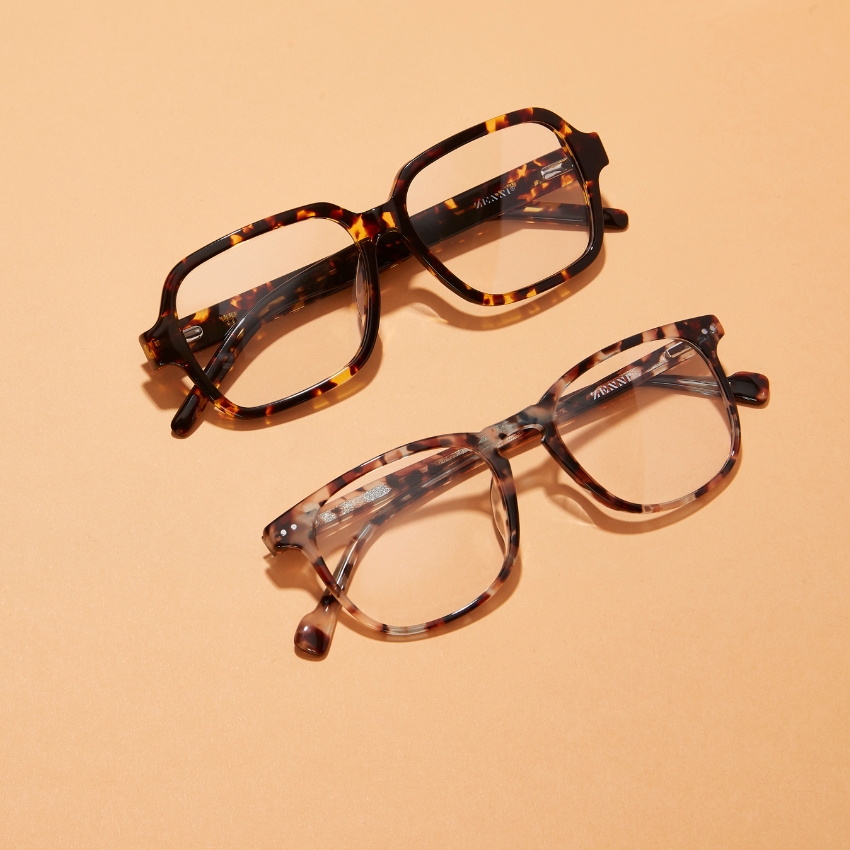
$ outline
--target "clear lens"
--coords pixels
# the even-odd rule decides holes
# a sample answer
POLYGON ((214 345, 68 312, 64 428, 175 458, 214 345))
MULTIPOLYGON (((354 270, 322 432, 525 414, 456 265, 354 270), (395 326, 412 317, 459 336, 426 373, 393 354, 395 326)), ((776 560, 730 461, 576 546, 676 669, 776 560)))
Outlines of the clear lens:
POLYGON ((506 128, 469 143, 429 165, 414 178, 409 189, 407 207, 415 231, 440 261, 466 284, 482 292, 502 294, 535 284, 570 265, 585 253, 590 241, 590 212, 582 181, 572 155, 549 128, 529 123, 506 128))
POLYGON ((227 334, 231 334, 211 377, 216 383, 226 371, 219 388, 231 401, 242 406, 261 406, 301 391, 327 379, 345 367, 358 350, 362 337, 364 301, 362 274, 358 275, 358 252, 348 232, 333 220, 311 218, 241 242, 189 272, 177 292, 177 308, 184 334, 198 363, 205 368, 227 334))
POLYGON ((727 462, 732 446, 732 427, 716 377, 702 353, 689 343, 677 340, 660 340, 642 344, 603 361, 566 387, 556 407, 556 424, 562 441, 588 474, 615 496, 637 504, 663 504, 687 496, 711 480, 727 462))
POLYGON ((408 627, 436 620, 463 608, 487 590, 503 567, 508 536, 507 521, 502 496, 489 465, 476 453, 457 447, 414 454, 364 475, 328 502, 318 514, 314 526, 318 549, 328 567, 354 604, 372 618, 387 625, 408 627))

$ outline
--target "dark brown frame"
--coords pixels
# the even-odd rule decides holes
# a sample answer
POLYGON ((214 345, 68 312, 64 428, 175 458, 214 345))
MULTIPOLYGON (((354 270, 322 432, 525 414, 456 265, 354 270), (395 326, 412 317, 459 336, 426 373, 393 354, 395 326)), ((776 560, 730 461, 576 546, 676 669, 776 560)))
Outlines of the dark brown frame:
MULTIPOLYGON (((477 433, 449 434, 409 443, 370 460, 340 476, 281 515, 264 529, 263 539, 272 554, 292 548, 302 551, 327 590, 315 610, 303 618, 294 637, 297 648, 314 655, 323 655, 329 647, 339 606, 367 627, 397 638, 422 634, 464 616, 487 601, 508 578, 519 548, 519 519, 515 485, 506 452, 539 439, 557 463, 583 488, 610 508, 631 513, 653 513, 679 508, 709 493, 730 474, 739 458, 741 439, 737 402, 761 407, 769 400, 769 383, 764 375, 741 371, 727 378, 717 354, 717 343, 725 332, 715 316, 705 316, 658 327, 615 343, 580 362, 553 384, 538 403, 477 433), (483 466, 489 466, 500 489, 507 518, 508 538, 504 563, 495 581, 474 601, 440 619, 412 626, 395 626, 376 621, 357 608, 346 595, 345 586, 368 539, 385 520, 418 499, 483 466), (625 501, 598 483, 575 459, 558 433, 557 423, 645 382, 679 391, 716 395, 719 386, 731 427, 730 453, 724 465, 710 481, 684 497, 660 504, 641 504, 625 501), (639 359, 599 382, 606 392, 601 397, 585 388, 564 396, 564 390, 588 370, 616 354, 654 340, 680 340, 702 353, 717 383, 707 383, 664 374, 680 355, 670 346, 639 359), (378 480, 391 483, 392 498, 359 498, 349 493, 342 506, 330 501, 334 495, 364 475, 407 456, 433 448, 446 450, 378 480), (360 520, 357 533, 335 575, 321 558, 315 538, 316 522, 338 522, 360 520)), ((368 493, 378 484, 371 480, 368 493)))
MULTIPOLYGON (((554 113, 542 108, 528 108, 503 115, 472 127, 428 149, 400 169, 387 202, 360 214, 326 203, 311 204, 254 222, 192 253, 173 267, 164 284, 158 321, 139 337, 142 348, 154 369, 167 365, 179 366, 195 384, 172 421, 172 431, 181 436, 188 433, 209 400, 225 415, 242 419, 264 418, 291 408, 334 389, 356 374, 370 357, 377 339, 380 315, 379 272, 413 255, 442 282, 465 300, 488 307, 509 304, 535 296, 565 282, 589 266, 600 253, 604 229, 625 230, 629 220, 624 210, 603 208, 598 183, 600 171, 609 161, 598 135, 578 131, 554 113), (565 177, 539 178, 565 152, 574 161, 590 212, 590 238, 584 254, 568 266, 541 281, 509 293, 493 294, 476 290, 458 278, 429 250, 419 233, 434 230, 435 242, 498 215, 570 221, 572 204, 550 205, 554 209, 527 211, 537 195, 565 177), (361 345, 348 364, 329 378, 299 392, 264 405, 245 407, 231 402, 220 390, 221 381, 251 337, 264 323, 353 284, 359 269, 364 280, 366 312, 361 345), (284 276, 179 320, 176 309, 177 291, 188 273, 204 262, 246 240, 308 218, 332 219, 351 234, 353 245, 318 264, 284 276), (419 229, 414 228, 406 206, 408 189, 413 178, 429 164, 465 144, 505 128, 528 122, 540 124, 554 131, 562 148, 416 215, 419 229), (192 352, 219 343, 207 365, 202 368, 192 352), (482 192, 495 194, 482 210, 470 202, 482 192), (517 184, 509 198, 499 197, 498 187, 508 181, 517 184)), ((586 218, 586 206, 579 213, 586 218)))

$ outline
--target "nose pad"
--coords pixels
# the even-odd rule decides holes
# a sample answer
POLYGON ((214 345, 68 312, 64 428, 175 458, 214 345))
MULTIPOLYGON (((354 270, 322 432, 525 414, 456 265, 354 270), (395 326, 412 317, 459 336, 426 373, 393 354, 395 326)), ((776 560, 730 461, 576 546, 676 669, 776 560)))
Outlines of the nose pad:
POLYGON ((503 554, 507 551, 507 515, 501 491, 495 478, 491 478, 490 499, 494 523, 497 532, 502 542, 503 554))
POLYGON ((361 337, 365 336, 367 303, 366 280, 366 261, 365 256, 361 253, 358 260, 355 281, 355 301, 357 309, 358 319, 358 325, 361 337))

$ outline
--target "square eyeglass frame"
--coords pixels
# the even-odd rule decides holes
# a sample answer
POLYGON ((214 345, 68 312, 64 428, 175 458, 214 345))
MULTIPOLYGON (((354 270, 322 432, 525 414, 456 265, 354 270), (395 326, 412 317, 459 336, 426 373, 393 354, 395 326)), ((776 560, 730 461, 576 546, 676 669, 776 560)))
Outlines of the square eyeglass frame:
MULTIPOLYGON (((718 358, 717 345, 724 332, 718 318, 710 315, 665 325, 628 337, 585 358, 556 381, 537 403, 477 433, 447 434, 409 443, 378 456, 341 475, 281 515, 263 530, 263 540, 272 554, 291 548, 301 550, 328 591, 312 615, 307 615, 296 633, 296 646, 310 654, 321 655, 328 650, 337 604, 363 625, 388 635, 403 637, 424 633, 467 615, 490 599, 509 577, 519 550, 520 530, 516 490, 509 460, 501 453, 539 439, 552 457, 579 486, 609 508, 635 514, 656 513, 682 507, 710 493, 730 475, 740 457, 741 433, 737 402, 761 407, 769 401, 769 380, 759 373, 737 372, 728 378, 718 358), (315 538, 315 518, 334 495, 368 473, 416 453, 441 449, 450 450, 437 455, 439 465, 446 463, 446 455, 464 448, 488 466, 499 488, 507 518, 508 536, 503 564, 493 583, 475 600, 442 618, 411 626, 398 626, 379 622, 357 608, 323 560, 315 538), (703 355, 718 386, 729 421, 731 436, 728 457, 720 470, 709 481, 681 498, 657 504, 641 504, 624 500, 601 485, 580 465, 557 431, 557 407, 566 388, 593 367, 615 355, 654 340, 681 340, 689 343, 703 355)), ((644 379, 653 375, 653 368, 644 368, 644 379)), ((630 388, 635 381, 623 385, 630 388)))
MULTIPOLYGON (((386 203, 358 214, 329 203, 314 203, 256 221, 217 240, 182 259, 167 276, 162 292, 159 318, 152 328, 138 338, 153 369, 173 364, 185 372, 194 385, 171 424, 177 435, 186 435, 209 400, 223 414, 240 419, 265 418, 322 395, 351 379, 366 363, 376 344, 380 318, 379 270, 413 255, 451 291, 470 302, 486 306, 506 305, 527 299, 560 285, 588 267, 601 252, 604 228, 623 230, 628 226, 628 216, 623 210, 603 208, 599 187, 599 173, 610 162, 597 134, 578 131, 553 112, 542 108, 525 108, 496 117, 454 135, 412 159, 399 170, 386 203), (177 316, 177 293, 185 277, 201 264, 243 242, 310 218, 333 220, 345 229, 353 239, 358 279, 363 272, 365 315, 361 344, 346 366, 325 380, 303 390, 264 405, 241 406, 228 399, 218 386, 243 344, 245 318, 261 308, 266 310, 277 294, 274 280, 219 305, 233 311, 236 319, 230 327, 215 329, 221 342, 206 368, 201 366, 192 353, 192 343, 184 335, 188 321, 177 316), (508 293, 487 293, 473 288, 456 276, 431 252, 414 227, 407 209, 407 194, 412 180, 425 168, 447 154, 471 142, 498 131, 526 123, 540 124, 552 131, 575 162, 590 213, 588 244, 583 254, 571 264, 540 281, 508 293), (218 357, 218 367, 210 367, 218 357)), ((323 296, 301 288, 289 297, 283 314, 323 296)), ((197 325, 213 326, 214 316, 196 314, 191 320, 197 325)), ((432 211, 445 216, 452 212, 452 199, 448 199, 432 211)), ((515 200, 531 203, 539 191, 518 192, 515 200)), ((491 217, 499 216, 500 204, 493 204, 491 217)), ((519 171, 500 176, 519 180, 519 171)))

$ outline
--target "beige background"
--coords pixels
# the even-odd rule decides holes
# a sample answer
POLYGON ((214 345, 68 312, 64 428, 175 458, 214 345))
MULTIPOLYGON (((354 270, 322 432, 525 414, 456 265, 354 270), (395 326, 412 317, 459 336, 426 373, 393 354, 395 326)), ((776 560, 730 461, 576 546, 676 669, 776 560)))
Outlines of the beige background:
POLYGON ((713 3, 276 3, 6 4, 3 9, 0 280, 4 304, 0 609, 0 836, 9 848, 532 847, 840 848, 850 846, 850 726, 848 718, 848 344, 850 9, 842 0, 727 0, 713 3), (149 373, 136 338, 156 317, 161 284, 173 262, 204 243, 259 217, 319 199, 360 211, 385 199, 397 167, 429 145, 478 121, 526 105, 548 106, 581 129, 598 131, 612 160, 601 176, 605 199, 631 213, 630 231, 607 235, 603 260, 563 291, 503 313, 475 311, 413 267, 389 280, 379 350, 351 391, 308 416, 305 408, 269 427, 234 428, 211 409, 189 440, 172 439, 168 425, 180 397, 178 372, 149 373), (485 617, 432 639, 390 644, 341 623, 328 659, 311 663, 295 654, 291 634, 313 602, 298 557, 266 559, 259 532, 278 512, 365 458, 420 436, 483 427, 528 404, 576 360, 634 331, 706 312, 716 312, 728 332, 719 350, 728 370, 762 370, 772 381, 773 399, 766 410, 743 409, 744 461, 732 484, 702 508, 673 522, 636 524, 607 519, 567 485, 541 448, 516 460, 524 537, 518 578, 485 617))

